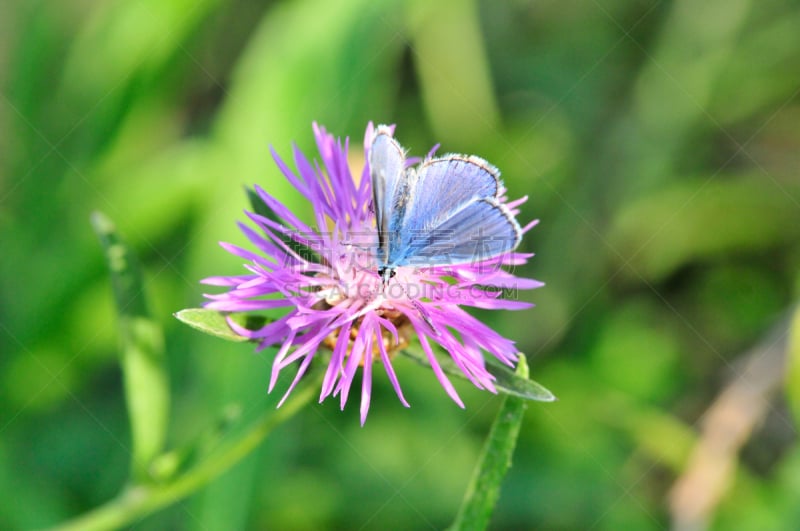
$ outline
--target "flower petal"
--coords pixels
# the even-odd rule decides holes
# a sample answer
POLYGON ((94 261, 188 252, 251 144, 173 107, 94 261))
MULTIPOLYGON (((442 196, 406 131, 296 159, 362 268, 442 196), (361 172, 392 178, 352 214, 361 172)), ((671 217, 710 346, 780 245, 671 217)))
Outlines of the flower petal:
POLYGON ((411 320, 413 326, 417 332, 419 340, 424 352, 425 352, 437 378, 447 393, 461 408, 465 408, 464 404, 455 390, 452 384, 442 370, 431 348, 426 336, 422 330, 422 323, 415 318, 411 320))

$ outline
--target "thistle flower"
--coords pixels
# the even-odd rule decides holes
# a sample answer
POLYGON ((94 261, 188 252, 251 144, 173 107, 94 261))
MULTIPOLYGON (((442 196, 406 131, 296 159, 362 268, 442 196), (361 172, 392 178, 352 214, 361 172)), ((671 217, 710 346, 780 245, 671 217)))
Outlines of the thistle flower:
MULTIPOLYGON (((543 285, 538 281, 516 277, 501 267, 523 264, 533 255, 511 252, 475 263, 430 267, 399 267, 388 283, 378 274, 376 262, 377 235, 368 162, 361 172, 360 179, 354 179, 348 164, 349 140, 339 141, 316 123, 313 128, 322 165, 310 162, 295 145, 294 156, 297 174, 272 150, 274 160, 285 177, 310 203, 316 218, 314 226, 307 224, 257 184, 254 190, 271 216, 245 212, 258 231, 240 222, 241 230, 258 250, 252 251, 221 241, 222 248, 246 260, 247 275, 208 277, 201 282, 228 288, 228 292, 208 296, 207 308, 227 312, 237 312, 287 308, 287 314, 255 331, 244 328, 229 318, 228 323, 236 333, 259 343, 257 349, 280 346, 273 363, 269 391, 273 389, 282 370, 299 363, 294 379, 279 405, 284 401, 321 350, 330 355, 321 390, 320 402, 330 395, 338 395, 343 409, 360 366, 362 371, 360 417, 363 425, 369 408, 374 364, 382 365, 402 405, 409 407, 392 366, 392 356, 416 337, 444 390, 461 408, 465 406, 435 357, 432 342, 440 345, 475 386, 496 393, 492 375, 485 368, 483 352, 512 367, 518 358, 514 342, 505 338, 465 311, 462 307, 518 310, 532 306, 528 303, 500 298, 504 289, 533 289, 543 285)), ((527 198, 509 202, 502 198, 504 206, 512 215, 527 198)), ((365 153, 369 150, 375 130, 370 122, 365 133, 365 153)), ((535 226, 535 221, 522 228, 523 233, 535 226)))

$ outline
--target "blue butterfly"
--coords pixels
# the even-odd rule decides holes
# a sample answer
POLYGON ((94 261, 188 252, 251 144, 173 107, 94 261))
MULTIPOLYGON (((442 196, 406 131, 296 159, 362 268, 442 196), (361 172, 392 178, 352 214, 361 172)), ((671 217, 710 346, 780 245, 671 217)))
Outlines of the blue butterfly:
POLYGON ((453 154, 425 160, 417 167, 408 167, 404 150, 393 137, 391 128, 383 125, 378 127, 369 151, 369 162, 378 235, 378 273, 385 285, 395 274, 396 268, 409 265, 420 266, 455 265, 482 261, 515 249, 521 240, 522 231, 512 212, 501 200, 504 190, 499 170, 479 157, 453 154))

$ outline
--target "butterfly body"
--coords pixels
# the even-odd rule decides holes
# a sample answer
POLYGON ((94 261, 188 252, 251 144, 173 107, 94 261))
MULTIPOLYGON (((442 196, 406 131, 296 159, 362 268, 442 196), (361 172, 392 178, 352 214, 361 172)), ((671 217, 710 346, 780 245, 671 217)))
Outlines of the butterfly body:
POLYGON ((370 173, 373 190, 373 204, 378 232, 378 273, 385 284, 393 277, 398 267, 409 266, 427 267, 473 263, 492 258, 514 249, 520 242, 522 231, 513 214, 503 201, 504 189, 498 169, 479 157, 453 154, 425 160, 417 167, 407 167, 405 152, 393 137, 390 127, 379 126, 373 139, 369 154, 370 173))

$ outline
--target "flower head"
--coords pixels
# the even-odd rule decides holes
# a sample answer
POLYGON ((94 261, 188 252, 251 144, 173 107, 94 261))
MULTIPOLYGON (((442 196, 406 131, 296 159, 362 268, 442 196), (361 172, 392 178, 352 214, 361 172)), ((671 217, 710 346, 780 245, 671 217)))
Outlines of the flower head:
MULTIPOLYGON (((393 354, 404 347, 416 336, 443 388, 460 407, 464 405, 436 359, 432 342, 443 348, 468 379, 478 387, 495 392, 492 375, 485 369, 483 351, 512 367, 518 356, 514 344, 465 311, 462 306, 513 310, 527 308, 531 304, 500 298, 504 289, 531 289, 543 285, 538 281, 517 277, 501 268, 524 263, 531 255, 511 252, 473 263, 428 267, 412 266, 398 267, 388 282, 378 272, 376 253, 378 238, 372 199, 372 184, 367 163, 357 180, 352 177, 347 158, 349 140, 339 141, 316 123, 313 128, 322 164, 309 161, 296 146, 294 150, 295 173, 273 152, 275 162, 288 181, 309 201, 316 217, 313 226, 306 223, 262 188, 254 188, 269 215, 245 212, 258 230, 240 223, 241 229, 257 250, 252 251, 227 243, 220 243, 228 251, 246 260, 247 275, 206 278, 203 283, 229 288, 227 292, 208 296, 207 308, 228 312, 251 311, 285 307, 288 313, 258 330, 248 330, 229 320, 234 332, 258 342, 258 349, 279 345, 272 369, 269 390, 274 388, 281 370, 298 363, 296 375, 281 403, 285 400, 321 349, 330 354, 319 400, 338 395, 343 409, 358 369, 362 367, 361 422, 365 421, 370 402, 373 365, 381 364, 402 403, 408 407, 392 365, 393 354)), ((504 208, 513 214, 526 197, 509 203, 502 197, 504 208)), ((376 130, 369 123, 365 137, 365 153, 369 149, 376 130)), ((537 222, 533 222, 522 228, 523 234, 537 222)))

